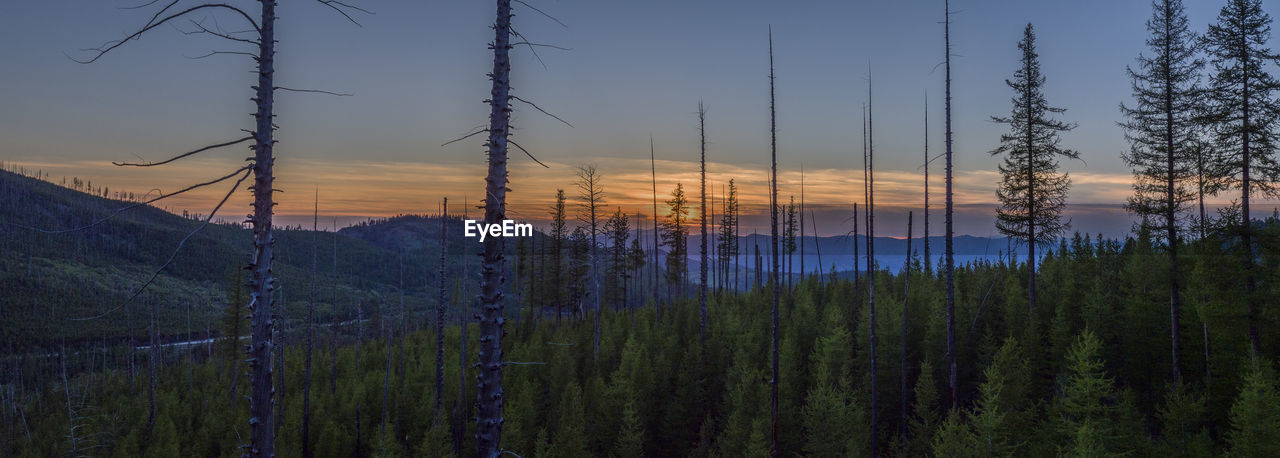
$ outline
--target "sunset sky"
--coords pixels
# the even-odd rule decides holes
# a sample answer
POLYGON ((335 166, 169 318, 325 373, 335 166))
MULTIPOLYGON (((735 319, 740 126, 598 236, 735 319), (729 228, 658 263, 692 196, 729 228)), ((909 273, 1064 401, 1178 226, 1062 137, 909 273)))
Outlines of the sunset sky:
MULTIPOLYGON (((570 122, 571 128, 522 105, 514 115, 515 139, 551 167, 543 169, 518 152, 512 153, 511 216, 541 220, 558 187, 571 192, 574 165, 595 162, 604 173, 608 203, 650 215, 649 138, 655 139, 660 200, 680 181, 693 201, 697 199, 697 103, 706 103, 710 188, 738 179, 746 211, 764 211, 769 149, 767 27, 772 24, 777 72, 780 194, 799 197, 800 169, 805 169, 805 196, 824 236, 846 232, 852 205, 861 195, 861 107, 866 101, 869 68, 874 78, 878 234, 903 235, 907 210, 922 207, 923 109, 927 91, 930 149, 935 155, 943 149, 942 1, 653 1, 546 0, 529 2, 567 24, 567 28, 518 5, 515 29, 536 41, 571 49, 515 50, 513 91, 570 122)), ((340 224, 369 217, 436 211, 440 197, 475 202, 483 187, 483 138, 440 146, 486 123, 492 4, 478 1, 386 2, 355 0, 375 15, 357 15, 359 28, 316 2, 280 2, 278 77, 279 85, 353 93, 351 97, 288 93, 277 95, 279 222, 309 223, 313 194, 319 188, 322 221, 340 216, 340 224)), ((239 47, 205 36, 181 34, 190 23, 158 28, 87 66, 68 59, 134 30, 152 11, 119 9, 143 0, 0 3, 0 101, 0 160, 47 172, 55 182, 74 176, 137 194, 156 187, 166 191, 227 174, 248 155, 242 146, 216 150, 159 169, 113 168, 110 160, 157 160, 204 145, 239 138, 252 122, 252 62, 244 56, 191 57, 239 47)), ((1027 21, 1035 24, 1049 103, 1069 109, 1060 119, 1080 124, 1062 140, 1084 160, 1062 163, 1074 180, 1068 212, 1078 230, 1119 236, 1131 225, 1121 206, 1130 191, 1118 105, 1131 99, 1125 68, 1142 50, 1150 4, 1143 0, 959 0, 952 2, 957 233, 991 236, 998 159, 989 155, 1004 129, 988 117, 1007 114, 1011 92, 1004 84, 1017 66, 1016 44, 1027 21)), ((165 208, 206 213, 230 184, 166 201, 165 208)), ((1220 2, 1187 2, 1189 18, 1198 31, 1214 20, 1220 2)), ((932 170, 935 235, 941 232, 942 168, 938 160, 932 170)), ((235 220, 247 212, 248 192, 242 190, 224 215, 235 220)), ((236 31, 242 26, 229 15, 212 15, 205 23, 236 31)), ((1254 212, 1271 212, 1276 201, 1265 201, 1254 212)))

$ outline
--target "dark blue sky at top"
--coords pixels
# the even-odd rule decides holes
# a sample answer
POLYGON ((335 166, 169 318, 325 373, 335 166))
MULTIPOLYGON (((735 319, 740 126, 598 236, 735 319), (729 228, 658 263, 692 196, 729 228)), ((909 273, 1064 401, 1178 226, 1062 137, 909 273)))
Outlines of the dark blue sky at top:
MULTIPOLYGON (((708 106, 709 160, 758 168, 768 165, 767 28, 772 25, 778 78, 779 146, 783 167, 861 169, 861 104, 867 100, 867 69, 873 70, 877 169, 911 171, 921 162, 923 102, 928 91, 931 149, 942 150, 942 1, 655 1, 535 0, 529 2, 567 24, 567 28, 517 4, 516 29, 533 40, 572 49, 537 49, 545 68, 525 47, 515 50, 513 90, 574 124, 572 129, 526 108, 515 113, 519 142, 549 162, 647 157, 649 134, 654 134, 661 159, 696 160, 695 108, 700 99, 708 106)), ((147 152, 149 160, 188 147, 237 137, 239 128, 250 126, 251 62, 243 56, 185 57, 241 48, 207 37, 185 35, 164 26, 86 66, 66 58, 136 28, 152 10, 118 10, 132 1, 91 1, 4 2, 0 8, 0 100, 0 158, 13 161, 109 161, 147 152)), ((483 160, 481 141, 439 147, 486 121, 488 80, 493 2, 474 0, 406 1, 354 0, 377 14, 357 16, 359 28, 314 1, 280 1, 278 76, 280 85, 354 93, 354 97, 279 94, 279 157, 327 161, 348 160, 473 165, 483 160)), ((1145 0, 960 0, 952 3, 954 121, 957 172, 994 170, 998 160, 988 155, 1004 129, 988 117, 1008 113, 1010 92, 1004 83, 1018 65, 1016 44, 1027 21, 1035 23, 1049 103, 1069 109, 1061 118, 1080 126, 1063 137, 1064 145, 1079 150, 1085 162, 1063 163, 1070 173, 1127 175, 1119 154, 1125 148, 1118 107, 1130 94, 1125 68, 1143 48, 1150 3, 1145 0)), ((1191 23, 1201 32, 1214 19, 1221 1, 1187 1, 1191 23)), ((217 14, 208 18, 230 31, 241 27, 231 15, 217 14)), ((542 173, 570 177, 564 169, 542 173)), ((238 151, 222 157, 242 159, 238 151)))

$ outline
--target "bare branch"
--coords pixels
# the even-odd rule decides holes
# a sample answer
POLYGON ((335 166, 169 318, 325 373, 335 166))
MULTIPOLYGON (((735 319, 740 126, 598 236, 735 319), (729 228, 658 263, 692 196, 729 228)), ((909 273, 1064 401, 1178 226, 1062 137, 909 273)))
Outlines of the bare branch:
POLYGON ((208 53, 203 55, 197 56, 187 56, 188 59, 202 59, 216 55, 241 55, 248 56, 252 58, 257 59, 257 55, 249 52, 229 51, 211 51, 208 53))
POLYGON ((535 157, 527 150, 521 146, 517 143, 509 139, 508 138, 508 143, 514 146, 522 151, 533 160, 537 163, 545 168, 551 168, 543 163, 535 157))
POLYGON ((176 0, 159 11, 140 29, 120 40, 106 43, 103 47, 95 49, 87 49, 87 51, 98 51, 93 57, 87 60, 71 59, 79 63, 86 64, 94 62, 107 53, 122 45, 127 41, 138 38, 144 33, 172 20, 201 9, 227 9, 240 15, 254 27, 255 31, 261 32, 260 27, 249 14, 237 7, 223 3, 208 3, 194 6, 177 13, 174 13, 157 20, 158 17, 175 4, 176 0))
POLYGON ((244 142, 255 138, 252 136, 247 136, 239 139, 223 143, 206 146, 174 157, 160 162, 136 163, 112 162, 113 165, 122 166, 148 167, 162 165, 205 151, 228 146, 244 142))
POLYGON ((447 142, 440 145, 442 147, 446 146, 450 144, 458 142, 479 134, 490 131, 486 128, 484 129, 480 129, 465 135, 464 136, 447 142))
POLYGON ((196 184, 169 194, 162 194, 157 197, 120 208, 113 211, 107 215, 87 225, 75 228, 62 230, 48 230, 11 222, 8 222, 10 225, 47 234, 58 234, 78 231, 90 228, 110 219, 124 211, 142 206, 148 205, 157 201, 198 188, 218 183, 224 181, 233 177, 240 172, 251 168, 252 164, 242 167, 225 176, 207 182, 196 184))
POLYGON ((571 124, 555 115, 550 113, 531 102, 519 97, 514 95, 509 95, 510 98, 527 104, 546 115, 551 117, 561 122, 570 127, 574 127, 571 124))
POLYGON ((332 9, 340 14, 352 23, 362 28, 362 25, 349 15, 344 9, 361 12, 370 15, 374 15, 375 13, 365 9, 337 0, 316 0, 320 3, 332 9))
POLYGON ((517 31, 513 26, 510 29, 512 35, 526 40, 525 44, 528 45, 529 48, 534 57, 538 60, 541 65, 543 66, 544 70, 548 68, 545 62, 541 59, 540 55, 536 51, 536 47, 527 44, 528 38, 523 35, 517 31))
POLYGON ((200 22, 194 20, 190 20, 191 24, 195 26, 198 30, 188 31, 178 30, 185 35, 208 34, 230 40, 256 45, 260 42, 253 40, 243 38, 235 37, 229 34, 219 31, 212 30, 206 27, 200 22))
POLYGON ((139 5, 124 7, 119 7, 119 9, 126 10, 140 9, 155 4, 160 0, 152 0, 150 1, 139 5))
POLYGON ((565 28, 569 27, 564 23, 558 19, 527 3, 521 0, 513 0, 514 2, 525 6, 555 22, 565 28))
POLYGON ((322 90, 310 89, 297 89, 286 87, 276 86, 272 89, 276 90, 280 90, 292 92, 309 93, 317 93, 344 97, 354 95, 349 93, 340 93, 322 90))
POLYGON ((524 41, 517 42, 511 43, 512 46, 523 45, 534 47, 547 47, 560 50, 566 51, 570 51, 573 49, 549 44, 537 43, 524 41))
POLYGON ((236 171, 244 170, 246 172, 235 183, 231 189, 213 209, 201 224, 185 236, 179 243, 169 257, 152 275, 144 284, 140 287, 125 301, 116 307, 112 309, 95 316, 79 318, 69 318, 73 321, 87 321, 103 317, 129 304, 149 286, 167 266, 171 264, 186 242, 193 236, 207 226, 219 210, 229 199, 239 187, 245 179, 249 177, 252 171, 248 166, 236 171))

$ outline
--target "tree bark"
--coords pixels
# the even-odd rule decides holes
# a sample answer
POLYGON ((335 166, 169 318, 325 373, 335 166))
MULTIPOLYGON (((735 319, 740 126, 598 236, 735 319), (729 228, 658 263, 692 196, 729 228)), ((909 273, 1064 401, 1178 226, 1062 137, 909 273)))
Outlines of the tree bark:
MULTIPOLYGON (((477 408, 476 454, 481 457, 494 458, 501 452, 500 441, 503 419, 502 413, 504 396, 502 382, 503 353, 501 342, 503 335, 503 257, 504 238, 492 237, 485 240, 481 298, 477 408)), ((511 27, 511 0, 497 0, 496 20, 494 25, 495 37, 491 45, 494 52, 493 69, 491 74, 492 88, 489 101, 490 113, 488 148, 488 174, 486 178, 485 219, 486 224, 500 224, 505 217, 505 200, 507 189, 507 152, 510 114, 509 99, 511 64, 509 58, 511 27)))
POLYGON ((262 0, 259 45, 257 60, 259 68, 257 86, 254 139, 254 199, 252 216, 254 255, 251 264, 250 297, 252 340, 249 355, 252 388, 250 413, 251 441, 248 456, 274 457, 274 421, 273 414, 274 388, 272 384, 272 336, 273 326, 272 305, 275 282, 272 271, 274 238, 272 228, 273 200, 273 123, 275 38, 274 33, 276 0, 262 0))

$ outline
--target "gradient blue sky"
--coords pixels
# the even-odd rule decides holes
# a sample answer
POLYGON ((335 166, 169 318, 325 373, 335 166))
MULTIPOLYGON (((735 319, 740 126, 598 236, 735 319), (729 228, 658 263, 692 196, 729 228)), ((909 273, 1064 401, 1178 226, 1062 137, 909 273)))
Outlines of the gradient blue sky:
MULTIPOLYGON (((734 176, 744 183, 745 200, 763 200, 768 153, 767 26, 773 26, 777 78, 782 195, 798 194, 799 166, 806 168, 807 201, 818 210, 822 233, 836 233, 853 199, 861 197, 861 105, 867 100, 867 69, 873 70, 880 233, 902 234, 906 209, 920 207, 923 103, 928 91, 931 150, 942 151, 942 1, 544 1, 529 2, 569 25, 567 29, 527 9, 517 9, 516 29, 537 41, 572 48, 568 52, 539 48, 545 67, 525 48, 517 50, 513 66, 514 91, 573 123, 572 129, 527 108, 516 112, 517 141, 553 167, 546 170, 514 155, 512 208, 519 217, 538 218, 557 187, 570 187, 574 163, 596 162, 605 173, 612 200, 631 213, 648 208, 648 140, 651 133, 657 145, 661 194, 681 180, 690 191, 696 183, 697 136, 695 111, 699 99, 708 106, 709 159, 716 186, 734 176)), ((396 2, 360 0, 375 16, 356 16, 364 27, 356 27, 314 1, 280 2, 278 76, 279 85, 350 92, 353 98, 283 93, 278 96, 278 164, 282 222, 309 220, 313 188, 320 187, 322 213, 351 218, 432 211, 443 194, 456 201, 480 195, 484 159, 481 139, 439 146, 485 122, 493 2, 470 0, 396 2)), ((48 171, 55 180, 72 175, 136 192, 222 175, 245 157, 243 149, 218 150, 169 169, 113 169, 110 160, 159 159, 185 149, 235 138, 251 123, 251 61, 242 56, 191 57, 236 46, 162 27, 86 66, 67 58, 138 27, 149 13, 118 9, 136 1, 5 2, 0 7, 0 100, 0 159, 48 171)), ((959 233, 990 235, 997 159, 989 156, 1004 128, 988 121, 990 115, 1008 113, 1010 93, 1004 83, 1017 65, 1016 43, 1027 21, 1036 25, 1049 102, 1069 109, 1061 118, 1080 125, 1063 140, 1086 161, 1062 164, 1074 178, 1071 216, 1080 230, 1118 235, 1128 231, 1129 221, 1118 208, 1129 190, 1118 104, 1130 98, 1125 68, 1144 47, 1149 1, 960 0, 953 2, 953 92, 959 233)), ((1187 1, 1189 20, 1201 31, 1214 20, 1220 1, 1187 1)), ((169 207, 205 211, 223 189, 172 202, 169 207)), ((935 208, 941 209, 941 166, 934 168, 935 208)), ((209 16, 228 30, 239 27, 231 16, 209 16)))

